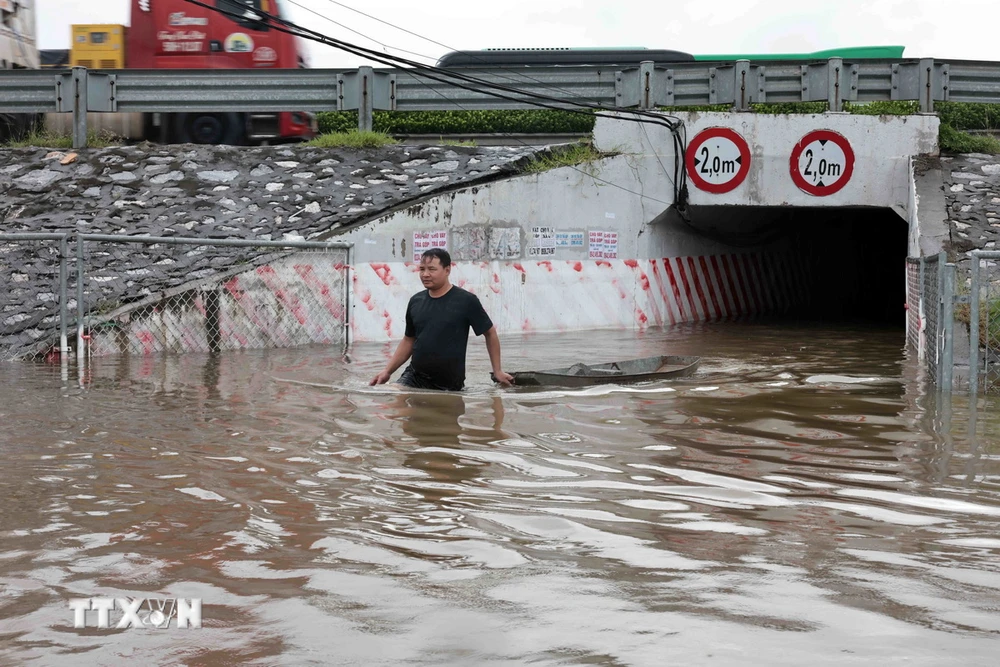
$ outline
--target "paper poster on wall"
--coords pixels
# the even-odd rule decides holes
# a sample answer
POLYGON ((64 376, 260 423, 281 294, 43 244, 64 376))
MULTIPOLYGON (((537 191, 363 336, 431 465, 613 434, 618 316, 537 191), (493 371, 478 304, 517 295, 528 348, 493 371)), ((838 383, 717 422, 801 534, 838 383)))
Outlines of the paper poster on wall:
POLYGON ((514 227, 510 228, 491 228, 490 232, 488 248, 489 257, 493 259, 512 259, 520 257, 521 251, 520 227, 514 227))
POLYGON ((444 250, 448 250, 448 234, 446 230, 439 230, 427 232, 413 232, 413 262, 419 262, 424 251, 433 248, 440 248, 444 250))
POLYGON ((557 232, 555 236, 555 244, 557 248, 583 248, 585 244, 584 244, 585 236, 584 232, 557 232))
POLYGON ((531 227, 532 238, 532 242, 528 249, 528 256, 555 256, 556 238, 554 228, 550 227, 531 227))
POLYGON ((449 239, 451 246, 448 250, 454 261, 480 261, 486 257, 489 234, 489 230, 483 227, 478 226, 452 228, 449 239))
POLYGON ((617 232, 596 231, 589 231, 589 258, 594 259, 616 259, 618 255, 618 236, 617 232))

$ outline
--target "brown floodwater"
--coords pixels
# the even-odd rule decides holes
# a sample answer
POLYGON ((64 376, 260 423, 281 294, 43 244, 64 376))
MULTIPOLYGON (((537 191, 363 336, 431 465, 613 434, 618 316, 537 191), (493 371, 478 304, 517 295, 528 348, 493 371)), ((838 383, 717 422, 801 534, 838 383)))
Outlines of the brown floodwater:
POLYGON ((640 386, 561 390, 497 389, 490 382, 483 340, 471 340, 468 387, 461 395, 366 386, 393 349, 387 345, 358 345, 346 359, 330 348, 308 348, 201 355, 93 359, 85 371, 41 364, 0 363, 0 661, 4 664, 228 664, 843 665, 993 665, 1000 650, 1000 414, 991 400, 941 402, 926 388, 898 330, 730 323, 634 333, 604 332, 535 335, 502 339, 508 371, 668 353, 701 355, 701 369, 691 378, 640 386), (203 600, 202 629, 74 628, 69 599, 94 597, 177 597, 203 600))

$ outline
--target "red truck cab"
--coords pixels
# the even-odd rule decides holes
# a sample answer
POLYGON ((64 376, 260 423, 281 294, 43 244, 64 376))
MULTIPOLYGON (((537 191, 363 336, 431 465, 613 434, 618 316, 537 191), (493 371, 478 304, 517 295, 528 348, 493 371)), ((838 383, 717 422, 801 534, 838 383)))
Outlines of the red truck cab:
MULTIPOLYGON (((226 69, 297 68, 305 66, 298 38, 274 29, 265 15, 284 16, 279 0, 204 0, 204 4, 215 6, 217 11, 180 0, 132 0, 130 25, 126 40, 126 66, 130 69, 226 69)), ((317 133, 316 115, 304 112, 256 113, 199 112, 160 114, 160 134, 169 141, 180 142, 228 144, 277 143, 312 139, 317 133)))

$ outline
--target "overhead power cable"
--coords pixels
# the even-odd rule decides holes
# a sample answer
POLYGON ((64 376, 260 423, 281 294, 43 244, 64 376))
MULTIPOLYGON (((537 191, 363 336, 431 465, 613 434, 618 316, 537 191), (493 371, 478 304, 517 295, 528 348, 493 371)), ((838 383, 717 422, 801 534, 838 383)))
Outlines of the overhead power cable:
POLYGON ((589 113, 578 108, 566 108, 566 104, 574 104, 578 107, 607 112, 607 107, 568 101, 493 83, 447 69, 426 66, 397 56, 387 55, 304 28, 284 19, 259 10, 249 10, 239 13, 208 5, 198 0, 186 0, 186 2, 244 21, 251 15, 258 17, 264 23, 269 20, 272 28, 282 32, 328 45, 394 67, 404 65, 422 73, 426 78, 470 91, 537 107, 642 123, 648 123, 663 126, 671 131, 675 147, 674 174, 673 182, 675 208, 684 215, 686 208, 687 189, 683 161, 685 139, 681 135, 685 126, 675 117, 630 109, 620 109, 634 116, 624 118, 604 113, 589 113), (486 87, 485 89, 445 80, 441 76, 453 78, 486 87), (502 94, 490 88, 513 93, 540 101, 531 101, 502 94))
MULTIPOLYGON (((552 91, 564 93, 570 92, 553 84, 545 82, 517 69, 501 65, 495 65, 490 63, 484 58, 477 56, 474 52, 462 51, 467 55, 486 66, 509 72, 511 76, 501 77, 512 82, 527 81, 544 86, 552 91)), ((451 51, 459 51, 461 50, 422 35, 349 6, 335 0, 325 0, 329 3, 351 11, 400 31, 451 51)), ((301 7, 303 6, 292 0, 288 1, 301 7)), ((431 60, 437 59, 427 58, 431 60)))
MULTIPOLYGON (((344 8, 428 42, 456 52, 456 48, 429 38, 348 6, 335 0, 326 0, 331 4, 344 8)), ((548 90, 556 92, 569 93, 569 91, 552 84, 507 67, 500 66, 499 69, 511 72, 512 76, 498 75, 504 79, 514 82, 518 80, 528 81, 545 86, 548 90)), ((383 46, 389 48, 386 44, 338 22, 323 14, 305 6, 294 0, 286 0, 291 4, 321 18, 383 46)), ((464 111, 470 111, 454 100, 450 100, 439 91, 424 83, 426 88, 446 101, 464 111)), ((661 200, 638 193, 603 179, 596 179, 633 194, 650 199, 659 203, 666 203, 661 200)), ((662 160, 656 155, 657 161, 673 188, 674 180, 663 164, 662 160)), ((396 47, 396 50, 412 54, 431 61, 435 60, 434 58, 396 47)), ((489 65, 486 60, 470 52, 466 52, 474 59, 489 65)), ((528 143, 508 133, 502 133, 507 136, 514 139, 527 147, 528 143)), ((643 126, 643 132, 652 147, 649 137, 643 126)))
MULTIPOLYGON (((457 48, 432 39, 344 4, 335 0, 327 0, 330 4, 338 6, 428 42, 442 47, 451 51, 458 51, 457 48)), ((508 67, 498 66, 501 70, 510 72, 515 77, 522 80, 540 84, 553 91, 570 93, 566 90, 508 67)), ((620 189, 626 192, 670 206, 668 202, 631 190, 613 182, 588 174, 597 180, 620 189)), ((362 34, 357 31, 343 25, 323 14, 305 6, 293 0, 287 0, 292 4, 330 22, 342 27, 356 34, 362 34)), ((450 100, 439 91, 428 85, 424 84, 429 90, 451 104, 463 111, 470 111, 455 100, 450 100)), ((656 159, 668 180, 674 185, 674 180, 657 153, 656 159)), ((472 52, 465 52, 471 57, 489 66, 488 60, 477 56, 472 52)), ((514 139, 525 146, 529 146, 526 142, 508 133, 500 132, 504 135, 514 139)), ((641 126, 645 137, 652 147, 652 142, 644 126, 641 126)), ((401 49, 396 49, 431 60, 435 59, 401 49)), ((361 36, 380 44, 386 45, 366 35, 361 36)), ((516 81, 513 77, 502 76, 509 81, 516 81)), ((571 165, 573 169, 583 173, 587 173, 571 165)))
POLYGON ((656 125, 667 128, 671 133, 675 149, 674 162, 674 206, 683 215, 686 208, 687 189, 683 160, 685 147, 684 124, 676 117, 639 110, 607 107, 565 100, 487 81, 452 70, 428 66, 397 56, 380 53, 303 27, 279 17, 260 10, 249 10, 238 13, 216 6, 209 5, 199 0, 184 0, 189 3, 245 22, 251 14, 274 30, 320 43, 393 67, 406 66, 418 72, 428 79, 473 92, 532 106, 618 120, 656 125), (631 118, 608 114, 609 109, 630 114, 631 118), (593 113, 582 110, 590 109, 593 113))
POLYGON ((354 34, 358 35, 379 45, 386 49, 390 49, 422 58, 432 62, 436 61, 436 58, 398 47, 391 46, 341 23, 294 0, 286 0, 286 2, 329 22, 354 34))

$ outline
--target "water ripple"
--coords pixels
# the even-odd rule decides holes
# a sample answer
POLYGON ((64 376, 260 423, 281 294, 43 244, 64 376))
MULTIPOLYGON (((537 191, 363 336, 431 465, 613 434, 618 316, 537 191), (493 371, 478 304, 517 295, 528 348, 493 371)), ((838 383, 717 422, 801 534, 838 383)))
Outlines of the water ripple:
POLYGON ((654 385, 502 390, 488 382, 488 359, 477 339, 470 349, 468 390, 458 395, 367 386, 392 346, 358 346, 347 359, 327 348, 92 361, 83 386, 48 365, 0 364, 0 441, 7 465, 0 469, 0 584, 3 663, 55 662, 59 654, 87 652, 88 662, 115 664, 122 655, 140 655, 152 662, 296 664, 339 662, 363 664, 662 664, 666 656, 683 656, 684 664, 821 664, 893 662, 933 665, 993 664, 1000 635, 997 518, 1000 513, 1000 406, 939 405, 922 383, 897 331, 810 329, 733 322, 627 335, 617 332, 528 336, 503 342, 510 368, 569 365, 585 350, 624 358, 663 352, 701 355, 704 363, 696 376, 654 385), (68 599, 103 595, 203 597, 205 628, 188 634, 73 629, 68 599))

